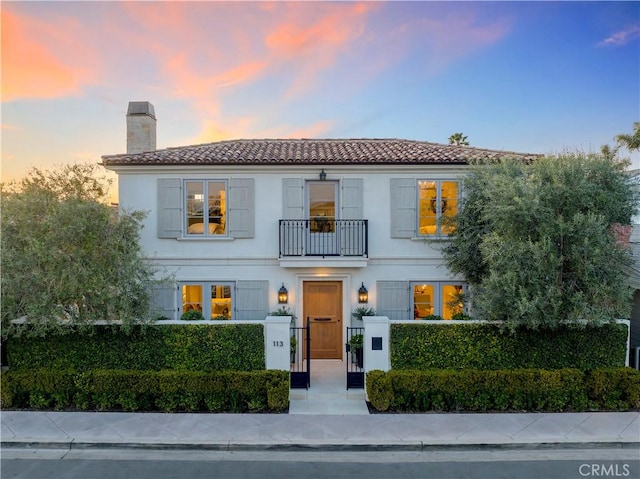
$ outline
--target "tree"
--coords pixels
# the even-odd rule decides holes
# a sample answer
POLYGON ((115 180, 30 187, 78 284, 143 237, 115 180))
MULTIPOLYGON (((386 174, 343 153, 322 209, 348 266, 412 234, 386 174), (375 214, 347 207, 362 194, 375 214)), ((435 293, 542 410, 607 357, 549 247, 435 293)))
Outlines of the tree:
POLYGON ((7 185, 3 184, 1 190, 2 272, 1 313, 4 336, 21 332, 23 328, 12 326, 12 320, 25 317, 29 325, 28 331, 38 335, 69 330, 68 325, 88 326, 99 320, 111 323, 120 320, 125 327, 149 319, 149 289, 153 281, 154 271, 143 259, 138 241, 143 214, 139 212, 117 212, 107 204, 109 180, 98 174, 97 165, 67 165, 50 171, 33 169, 27 178, 7 185))
POLYGON ((612 226, 619 224, 628 225, 637 207, 637 198, 624 170, 627 164, 599 155, 587 155, 577 153, 539 159, 529 164, 507 159, 494 164, 475 164, 464 182, 465 201, 456 218, 456 234, 444 249, 445 261, 452 272, 464 276, 470 284, 470 298, 476 314, 484 319, 504 321, 512 330, 519 326, 556 328, 562 324, 600 324, 610 320, 628 316, 631 306, 627 275, 632 263, 631 255, 627 248, 616 241, 612 226))
POLYGON ((600 152, 602 156, 608 159, 614 160, 617 156, 619 147, 616 146, 612 147, 607 144, 605 144, 601 146, 600 152))
POLYGON ((621 134, 616 136, 616 140, 618 145, 626 147, 630 151, 640 151, 640 122, 634 122, 633 129, 633 133, 629 135, 630 134, 621 134))
POLYGON ((470 144, 467 140, 467 136, 463 135, 463 133, 459 132, 451 135, 448 140, 450 145, 463 146, 467 146, 470 144))

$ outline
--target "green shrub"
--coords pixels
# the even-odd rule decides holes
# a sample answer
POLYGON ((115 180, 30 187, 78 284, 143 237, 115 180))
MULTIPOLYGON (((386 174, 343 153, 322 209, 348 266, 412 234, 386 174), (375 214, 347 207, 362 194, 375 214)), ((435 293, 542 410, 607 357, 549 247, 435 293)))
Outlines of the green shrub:
POLYGON ((284 411, 289 405, 289 375, 287 371, 207 372, 167 370, 163 371, 111 370, 98 370, 79 372, 35 369, 31 370, 7 371, 2 374, 2 408, 64 409, 70 407, 83 410, 112 410, 145 411, 163 410, 169 412, 187 411, 232 412, 284 411))
POLYGON ((75 390, 74 377, 74 372, 66 370, 58 371, 44 369, 29 371, 6 371, 2 373, 2 408, 11 407, 41 409, 65 409, 72 404, 75 390))
POLYGON ((389 376, 382 371, 378 370, 374 370, 367 373, 366 387, 367 391, 367 395, 373 407, 380 411, 386 411, 391 405, 393 398, 393 392, 389 378, 389 376))
POLYGON ((90 332, 71 331, 63 335, 50 335, 44 338, 38 338, 22 336, 10 338, 7 343, 8 362, 11 370, 44 368, 81 370, 110 369, 162 370, 166 369, 187 370, 228 370, 249 371, 265 369, 263 324, 236 324, 230 323, 217 326, 201 324, 177 325, 165 325, 142 328, 137 326, 129 335, 116 326, 97 326, 90 332))
POLYGON ((194 310, 190 310, 185 312, 181 315, 181 320, 186 321, 196 321, 203 320, 205 319, 201 311, 194 310))
POLYGON ((553 331, 545 330, 536 331, 520 329, 513 333, 500 329, 500 325, 485 323, 451 324, 444 321, 439 324, 391 324, 390 337, 391 365, 393 369, 506 369, 529 368, 551 369, 574 368, 584 370, 599 368, 624 367, 625 363, 627 336, 627 326, 623 324, 608 324, 602 327, 566 328, 553 331))
POLYGON ((374 371, 367 373, 367 394, 372 406, 381 411, 419 412, 430 411, 582 411, 591 409, 612 410, 622 410, 637 409, 640 405, 640 372, 629 368, 603 369, 585 372, 575 369, 544 370, 536 369, 500 370, 393 370, 388 372, 374 371))
POLYGON ((640 408, 640 371, 630 368, 621 368, 619 369, 603 369, 591 371, 587 374, 586 380, 586 384, 588 395, 593 407, 600 409, 636 409, 640 408))

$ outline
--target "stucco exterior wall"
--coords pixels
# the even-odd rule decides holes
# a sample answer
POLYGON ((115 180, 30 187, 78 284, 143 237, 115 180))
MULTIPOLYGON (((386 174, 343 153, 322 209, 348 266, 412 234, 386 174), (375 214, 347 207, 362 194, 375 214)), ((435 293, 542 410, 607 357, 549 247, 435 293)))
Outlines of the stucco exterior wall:
POLYGON ((363 191, 363 219, 368 219, 368 232, 369 258, 355 265, 339 258, 302 258, 295 267, 281 265, 279 257, 279 220, 283 218, 283 178, 300 178, 317 181, 321 168, 313 166, 295 168, 264 166, 247 168, 227 167, 118 167, 120 207, 127 210, 141 210, 148 213, 141 234, 141 243, 149 260, 180 281, 208 281, 269 280, 269 303, 273 311, 277 308, 277 290, 284 283, 289 291, 289 307, 300 316, 303 281, 313 279, 335 279, 343 282, 343 318, 350 319, 352 309, 358 305, 357 290, 363 282, 369 291, 369 306, 376 307, 376 280, 416 281, 439 281, 452 279, 443 262, 438 246, 428 243, 423 238, 405 239, 391 238, 390 227, 391 178, 456 179, 463 173, 465 167, 432 165, 421 167, 361 166, 355 167, 345 166, 325 168, 328 181, 349 178, 361 178, 363 191), (162 239, 157 237, 158 209, 158 182, 159 178, 208 179, 253 178, 255 182, 255 238, 233 239, 225 237, 207 239, 199 238, 162 239))

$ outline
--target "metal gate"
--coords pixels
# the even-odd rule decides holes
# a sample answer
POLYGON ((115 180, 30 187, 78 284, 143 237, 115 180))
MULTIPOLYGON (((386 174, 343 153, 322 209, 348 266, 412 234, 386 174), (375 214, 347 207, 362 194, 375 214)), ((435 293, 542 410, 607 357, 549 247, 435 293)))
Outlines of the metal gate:
POLYGON ((364 327, 347 327, 347 340, 346 345, 347 359, 346 363, 347 371, 347 389, 364 389, 364 360, 363 356, 364 346, 364 327))
POLYGON ((290 386, 292 389, 309 388, 310 384, 310 335, 309 318, 307 318, 305 327, 290 327, 290 386))

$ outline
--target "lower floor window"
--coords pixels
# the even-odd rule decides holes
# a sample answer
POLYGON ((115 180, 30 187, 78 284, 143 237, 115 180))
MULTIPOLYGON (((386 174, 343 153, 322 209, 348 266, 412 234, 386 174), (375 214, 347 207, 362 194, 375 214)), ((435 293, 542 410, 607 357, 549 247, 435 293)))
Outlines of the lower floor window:
POLYGON ((432 316, 439 316, 446 320, 454 319, 454 316, 464 312, 464 304, 462 298, 465 288, 463 283, 453 282, 416 282, 411 284, 412 299, 413 305, 413 315, 414 319, 423 319, 432 316))
POLYGON ((233 311, 233 297, 234 287, 233 283, 211 282, 199 282, 197 283, 182 283, 181 287, 182 313, 194 310, 201 312, 205 319, 217 319, 227 320, 232 319, 233 311))

